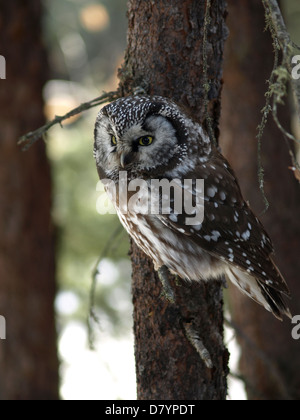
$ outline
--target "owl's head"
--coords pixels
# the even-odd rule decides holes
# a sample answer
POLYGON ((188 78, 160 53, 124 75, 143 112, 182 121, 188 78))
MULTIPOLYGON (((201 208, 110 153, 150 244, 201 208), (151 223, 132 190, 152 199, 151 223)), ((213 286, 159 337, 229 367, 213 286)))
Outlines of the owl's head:
POLYGON ((195 155, 198 151, 197 136, 205 136, 200 126, 195 124, 192 120, 187 117, 176 104, 164 98, 156 96, 151 97, 143 96, 135 96, 119 99, 106 106, 99 112, 96 122, 94 152, 100 177, 111 177, 118 172, 126 170, 137 176, 148 174, 161 175, 177 166, 189 155, 195 155))

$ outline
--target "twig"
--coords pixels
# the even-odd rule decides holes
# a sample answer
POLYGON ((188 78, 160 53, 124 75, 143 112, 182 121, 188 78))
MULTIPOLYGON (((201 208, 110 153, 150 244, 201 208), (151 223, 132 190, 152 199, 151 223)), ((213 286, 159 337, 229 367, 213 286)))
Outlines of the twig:
POLYGON ((74 116, 92 108, 107 102, 110 102, 120 97, 120 93, 117 91, 109 92, 82 104, 76 108, 70 111, 66 114, 62 116, 57 116, 52 120, 43 126, 32 132, 30 132, 24 135, 19 139, 18 144, 23 146, 23 150, 27 150, 49 130, 53 126, 59 124, 62 126, 62 122, 74 116))
POLYGON ((100 325, 100 321, 98 317, 95 312, 95 302, 97 281, 97 277, 100 273, 99 272, 99 265, 104 258, 108 255, 115 241, 120 234, 123 230, 122 225, 118 225, 114 232, 112 234, 101 254, 98 259, 92 272, 92 282, 90 290, 89 301, 89 313, 87 321, 88 330, 88 334, 89 348, 94 351, 94 338, 92 322, 96 322, 96 325, 100 325))
MULTIPOLYGON (((262 139, 265 127, 267 123, 269 114, 272 110, 271 104, 272 92, 272 87, 275 81, 275 71, 278 67, 279 63, 279 46, 277 42, 273 42, 274 48, 274 64, 272 74, 271 72, 270 80, 268 80, 269 87, 265 95, 266 99, 265 105, 261 112, 262 112, 262 118, 261 122, 258 127, 258 133, 256 137, 258 141, 258 173, 259 187, 262 194, 265 205, 264 214, 268 210, 269 206, 269 202, 266 196, 264 186, 264 171, 262 161, 262 156, 261 152, 262 148, 262 139)), ((270 28, 271 32, 273 30, 270 28)))
POLYGON ((293 43, 288 32, 281 13, 277 0, 261 0, 265 9, 266 21, 266 29, 270 31, 271 36, 274 49, 274 66, 270 78, 268 82, 269 86, 266 95, 266 103, 262 111, 263 116, 260 124, 258 127, 258 132, 257 136, 258 142, 258 172, 259 186, 262 193, 265 205, 264 213, 268 209, 269 205, 264 188, 264 172, 261 155, 262 141, 263 134, 270 112, 279 130, 286 136, 284 137, 299 143, 299 141, 283 127, 278 118, 278 104, 284 104, 283 98, 287 96, 288 88, 288 84, 291 83, 295 98, 296 107, 300 117, 300 84, 292 78, 292 63, 293 51, 300 48, 293 43), (282 54, 281 63, 279 56, 280 50, 282 54))

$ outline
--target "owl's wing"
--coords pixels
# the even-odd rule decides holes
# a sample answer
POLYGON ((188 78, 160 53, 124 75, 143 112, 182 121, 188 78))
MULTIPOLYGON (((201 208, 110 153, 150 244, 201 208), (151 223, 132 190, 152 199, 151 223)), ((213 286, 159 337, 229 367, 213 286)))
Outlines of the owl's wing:
MULTIPOLYGON (((181 214, 175 213, 171 203, 171 214, 158 215, 160 221, 170 229, 180 234, 186 235, 196 244, 218 258, 254 277, 261 283, 289 296, 289 290, 283 278, 272 259, 273 245, 263 226, 244 200, 234 174, 226 160, 220 155, 215 155, 207 164, 199 163, 195 171, 186 174, 184 179, 204 179, 204 219, 202 223, 197 225, 190 225, 185 222, 191 215, 185 213, 184 208, 181 214)), ((196 195, 195 187, 192 194, 196 195)))

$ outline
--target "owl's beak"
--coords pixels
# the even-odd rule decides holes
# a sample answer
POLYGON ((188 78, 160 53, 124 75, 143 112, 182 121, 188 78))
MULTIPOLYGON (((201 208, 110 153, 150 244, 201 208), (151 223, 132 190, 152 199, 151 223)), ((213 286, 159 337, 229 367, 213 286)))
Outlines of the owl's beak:
POLYGON ((121 166, 123 169, 128 165, 133 162, 134 158, 134 157, 133 153, 127 152, 122 152, 120 156, 120 162, 121 166))

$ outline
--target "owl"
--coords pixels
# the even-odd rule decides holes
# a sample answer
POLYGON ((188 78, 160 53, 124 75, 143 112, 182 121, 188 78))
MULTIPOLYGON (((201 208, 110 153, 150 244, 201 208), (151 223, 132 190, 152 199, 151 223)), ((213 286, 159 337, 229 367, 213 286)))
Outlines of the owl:
POLYGON ((163 282, 168 271, 188 281, 208 281, 225 275, 244 293, 280 319, 285 315, 292 317, 283 298, 290 294, 285 281, 273 261, 273 245, 265 229, 243 198, 235 174, 227 161, 221 154, 200 124, 191 119, 179 106, 168 99, 157 96, 134 96, 119 99, 102 108, 97 117, 95 128, 94 154, 99 175, 112 199, 121 222, 134 241, 151 259, 163 282), (194 203, 194 219, 183 204, 186 194, 194 203), (160 188, 164 181, 170 190, 160 188), (134 197, 134 205, 128 205, 134 197), (140 187, 135 192, 133 185, 140 187))

